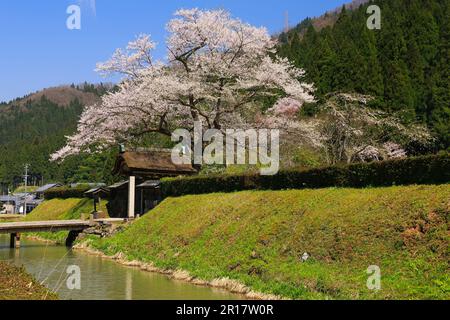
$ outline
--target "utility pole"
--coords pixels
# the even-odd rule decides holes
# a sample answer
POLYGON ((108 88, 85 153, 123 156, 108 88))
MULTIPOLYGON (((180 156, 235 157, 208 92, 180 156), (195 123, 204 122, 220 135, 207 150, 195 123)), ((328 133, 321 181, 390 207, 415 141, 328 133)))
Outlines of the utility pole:
POLYGON ((23 214, 26 215, 27 213, 27 186, 28 174, 29 164, 25 164, 25 168, 24 183, 24 191, 25 195, 24 200, 24 205, 23 214))
MULTIPOLYGON (((9 185, 7 189, 8 199, 7 204, 10 209, 10 199, 12 195, 11 195, 9 187, 9 185)), ((15 214, 15 208, 12 213, 13 214, 15 214)))

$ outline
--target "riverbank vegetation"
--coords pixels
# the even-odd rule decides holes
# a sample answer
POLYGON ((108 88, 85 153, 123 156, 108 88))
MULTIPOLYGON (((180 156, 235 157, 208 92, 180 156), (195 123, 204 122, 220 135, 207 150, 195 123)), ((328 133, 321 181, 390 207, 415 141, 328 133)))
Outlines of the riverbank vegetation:
POLYGON ((255 291, 297 299, 446 299, 450 298, 450 279, 448 275, 448 222, 450 210, 450 185, 435 186, 415 186, 357 189, 336 189, 273 191, 248 191, 224 194, 195 195, 166 199, 162 204, 121 232, 110 238, 90 240, 90 246, 109 255, 121 253, 128 259, 154 264, 157 268, 188 271, 191 276, 208 281, 221 278, 237 280, 255 291), (370 291, 367 287, 367 268, 373 265, 380 266, 382 290, 370 291))
POLYGON ((22 268, 17 267, 4 262, 0 261, 0 300, 56 300, 57 296, 39 283, 22 268))

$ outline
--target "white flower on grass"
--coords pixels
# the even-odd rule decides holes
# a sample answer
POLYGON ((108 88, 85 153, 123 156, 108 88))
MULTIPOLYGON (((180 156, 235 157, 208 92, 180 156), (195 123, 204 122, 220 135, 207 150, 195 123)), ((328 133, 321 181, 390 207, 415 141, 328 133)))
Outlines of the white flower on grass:
POLYGON ((311 256, 307 253, 304 253, 302 256, 301 260, 303 261, 301 262, 306 262, 310 257, 311 256))

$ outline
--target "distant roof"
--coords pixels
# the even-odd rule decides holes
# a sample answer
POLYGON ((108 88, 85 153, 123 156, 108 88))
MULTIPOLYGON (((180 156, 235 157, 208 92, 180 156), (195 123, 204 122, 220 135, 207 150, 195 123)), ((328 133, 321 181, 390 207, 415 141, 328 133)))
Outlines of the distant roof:
POLYGON ((149 180, 147 181, 146 181, 141 184, 137 185, 138 189, 140 186, 141 188, 144 187, 151 187, 156 188, 160 186, 161 182, 158 180, 149 180))
POLYGON ((73 183, 69 186, 72 188, 77 188, 79 186, 87 186, 91 188, 105 187, 107 185, 104 183, 73 183))
POLYGON ((113 174, 128 176, 132 176, 145 177, 154 179, 183 175, 191 175, 197 173, 191 164, 185 165, 178 165, 173 163, 172 158, 172 151, 167 149, 148 149, 150 150, 129 151, 119 154, 114 167, 113 174))
POLYGON ((24 198, 30 195, 29 193, 16 193, 12 194, 12 195, 18 198, 24 198))
POLYGON ((103 193, 108 194, 109 192, 108 188, 104 187, 95 187, 97 188, 93 188, 85 192, 86 195, 91 195, 99 193, 103 193))
POLYGON ((112 185, 107 188, 109 189, 117 189, 122 187, 128 184, 128 181, 121 181, 123 182, 119 182, 112 185))
POLYGON ((4 195, 5 196, 0 196, 0 202, 15 202, 20 200, 18 198, 14 196, 4 195))
POLYGON ((58 183, 50 183, 52 184, 47 184, 39 188, 34 192, 38 193, 42 193, 50 189, 62 186, 62 184, 58 183))

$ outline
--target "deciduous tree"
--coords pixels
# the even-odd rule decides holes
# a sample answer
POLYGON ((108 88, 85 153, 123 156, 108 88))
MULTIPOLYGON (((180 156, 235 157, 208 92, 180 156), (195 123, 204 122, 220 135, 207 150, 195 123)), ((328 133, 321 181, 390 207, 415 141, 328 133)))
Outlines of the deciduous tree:
POLYGON ((225 10, 204 11, 195 9, 177 11, 174 18, 167 25, 169 36, 167 42, 168 63, 156 62, 152 57, 152 51, 156 45, 148 35, 142 35, 128 44, 126 50, 117 50, 110 61, 98 65, 98 70, 104 74, 121 73, 124 77, 117 91, 104 96, 101 104, 87 107, 81 117, 76 134, 68 138, 67 146, 53 155, 54 160, 78 153, 93 145, 99 148, 154 132, 169 136, 174 128, 184 128, 192 130, 194 121, 202 121, 205 127, 221 130, 231 127, 236 128, 251 126, 255 115, 261 110, 256 103, 266 97, 295 100, 298 105, 313 101, 313 85, 301 81, 305 71, 293 66, 287 59, 278 57, 274 52, 275 41, 264 28, 257 28, 232 17, 225 10))

